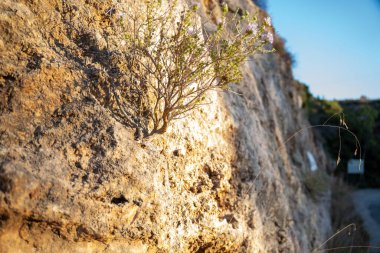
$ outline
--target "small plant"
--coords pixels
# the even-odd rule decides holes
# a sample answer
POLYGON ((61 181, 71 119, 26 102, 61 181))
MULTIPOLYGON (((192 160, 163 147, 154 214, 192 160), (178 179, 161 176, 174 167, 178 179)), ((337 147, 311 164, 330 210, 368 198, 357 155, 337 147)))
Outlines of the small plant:
POLYGON ((328 175, 323 171, 322 170, 319 170, 315 171, 307 171, 303 178, 303 182, 307 190, 310 194, 313 199, 317 199, 317 198, 325 193, 326 193, 329 188, 329 183, 330 179, 328 175))
POLYGON ((273 37, 270 18, 259 21, 257 17, 245 12, 230 13, 227 4, 221 5, 222 15, 214 24, 201 22, 197 14, 198 4, 179 10, 176 0, 163 3, 159 0, 147 0, 142 3, 137 3, 142 11, 131 10, 121 16, 121 24, 125 32, 125 42, 129 73, 126 74, 128 80, 123 84, 113 89, 116 99, 125 116, 131 118, 131 112, 126 109, 133 108, 139 126, 143 131, 145 136, 165 133, 171 121, 185 116, 186 113, 204 104, 212 102, 206 99, 206 92, 215 89, 227 90, 230 83, 238 83, 242 77, 240 66, 249 56, 259 52, 263 53, 272 52, 273 37))

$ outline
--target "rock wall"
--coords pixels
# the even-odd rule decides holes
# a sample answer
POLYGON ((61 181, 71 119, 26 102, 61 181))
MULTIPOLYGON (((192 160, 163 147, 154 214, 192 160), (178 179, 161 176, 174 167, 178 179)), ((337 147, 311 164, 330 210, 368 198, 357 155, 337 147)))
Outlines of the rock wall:
MULTIPOLYGON (((0 252, 309 252, 323 241, 330 231, 329 206, 329 193, 314 200, 303 183, 303 176, 310 170, 306 152, 314 153, 320 169, 326 169, 326 158, 310 132, 305 131, 286 143, 287 138, 301 128, 309 126, 300 109, 300 97, 293 83, 290 67, 276 54, 254 56, 243 68, 245 78, 242 83, 233 87, 234 92, 210 92, 209 96, 213 103, 193 112, 186 118, 174 122, 167 133, 143 142, 134 141, 134 129, 128 128, 107 103, 108 95, 104 87, 114 79, 123 80, 123 33, 117 29, 118 12, 128 7, 131 1, 89 0, 70 1, 56 0, 1 0, 0 6, 0 252)), ((232 7, 240 6, 253 12, 256 8, 249 0, 229 1, 232 7)))

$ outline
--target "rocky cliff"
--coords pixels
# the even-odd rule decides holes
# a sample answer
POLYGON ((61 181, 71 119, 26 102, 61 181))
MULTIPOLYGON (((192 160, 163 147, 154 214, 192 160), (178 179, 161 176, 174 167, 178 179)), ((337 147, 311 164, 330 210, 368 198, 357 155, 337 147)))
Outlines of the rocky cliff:
MULTIPOLYGON (((136 141, 134 136, 135 130, 128 127, 107 102, 106 84, 116 79, 123 80, 123 35, 117 28, 118 12, 129 6, 130 1, 92 0, 65 1, 61 0, 1 0, 0 6, 0 252, 308 252, 318 247, 330 231, 329 206, 329 195, 314 197, 305 185, 304 179, 310 170, 310 162, 307 157, 308 152, 315 156, 320 170, 327 168, 324 154, 311 133, 306 131, 286 143, 287 138, 299 129, 309 126, 302 113, 300 98, 294 85, 289 65, 277 54, 257 55, 243 66, 244 82, 233 87, 234 92, 209 92, 212 103, 173 123, 167 133, 148 140, 136 141)), ((257 7, 249 0, 229 1, 233 8, 240 7, 253 12, 257 7)), ((204 8, 218 8, 217 3, 206 1, 204 8)))

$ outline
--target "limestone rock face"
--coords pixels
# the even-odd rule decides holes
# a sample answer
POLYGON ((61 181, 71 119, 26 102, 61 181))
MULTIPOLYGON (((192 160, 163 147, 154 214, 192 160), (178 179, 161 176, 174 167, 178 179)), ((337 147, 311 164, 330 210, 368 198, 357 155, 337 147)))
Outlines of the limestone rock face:
MULTIPOLYGON (((310 168, 306 152, 314 154, 320 169, 326 169, 326 158, 311 133, 306 131, 287 142, 287 138, 308 124, 300 108, 299 97, 288 65, 277 54, 256 56, 243 66, 245 81, 233 87, 233 92, 210 92, 209 96, 213 103, 191 113, 188 117, 174 122, 166 133, 145 141, 135 141, 135 129, 128 128, 107 103, 108 90, 101 88, 114 79, 123 80, 123 33, 116 28, 120 13, 132 1, 76 0, 1 0, 0 6, 0 252, 309 252, 323 241, 330 231, 329 209, 329 195, 316 199, 310 197, 303 182, 303 176, 310 168)), ((231 1, 232 6, 241 6, 252 11, 256 8, 249 0, 231 1)))

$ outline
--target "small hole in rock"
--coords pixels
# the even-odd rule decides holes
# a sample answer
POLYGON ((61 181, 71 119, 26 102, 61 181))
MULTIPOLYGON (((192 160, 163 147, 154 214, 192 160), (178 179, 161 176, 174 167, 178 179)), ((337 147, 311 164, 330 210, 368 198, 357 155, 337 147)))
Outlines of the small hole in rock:
POLYGON ((116 197, 112 198, 111 202, 112 204, 121 205, 129 202, 122 194, 120 197, 116 197))
POLYGON ((138 206, 141 207, 142 203, 143 203, 142 199, 138 198, 140 199, 134 200, 133 199, 133 203, 138 206))

